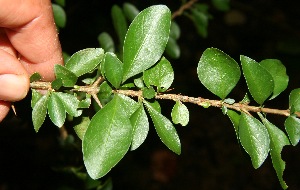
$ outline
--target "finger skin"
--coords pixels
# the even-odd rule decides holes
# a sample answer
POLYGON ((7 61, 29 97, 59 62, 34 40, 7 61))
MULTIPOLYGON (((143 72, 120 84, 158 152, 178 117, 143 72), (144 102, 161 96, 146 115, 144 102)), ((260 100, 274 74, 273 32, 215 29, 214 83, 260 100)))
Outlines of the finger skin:
POLYGON ((8 113, 10 109, 10 103, 3 101, 0 100, 0 122, 2 122, 2 121, 8 113))

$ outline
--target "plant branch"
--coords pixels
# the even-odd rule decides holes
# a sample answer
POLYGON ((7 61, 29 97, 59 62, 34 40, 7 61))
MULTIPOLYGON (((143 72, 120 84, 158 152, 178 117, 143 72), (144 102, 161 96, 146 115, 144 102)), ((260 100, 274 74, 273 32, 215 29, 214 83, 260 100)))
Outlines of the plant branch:
MULTIPOLYGON (((204 107, 209 107, 209 106, 221 108, 222 106, 226 106, 227 108, 241 112, 249 113, 250 112, 254 112, 258 113, 261 112, 266 113, 286 116, 286 117, 290 116, 290 110, 284 110, 254 106, 246 105, 248 104, 239 103, 229 104, 225 103, 221 100, 213 100, 207 99, 200 97, 191 97, 183 95, 177 94, 157 94, 154 99, 161 99, 177 101, 185 102, 195 104, 204 107)), ((92 96, 101 108, 102 106, 97 96, 99 89, 99 85, 105 80, 101 77, 91 85, 87 86, 77 86, 71 91, 76 91, 85 92, 92 95, 92 96)), ((31 88, 41 90, 51 90, 51 82, 32 82, 30 85, 31 88)), ((136 97, 142 98, 142 91, 126 90, 114 90, 113 93, 122 94, 127 96, 136 97)), ((296 116, 300 118, 300 112, 296 112, 296 116)))
POLYGON ((178 16, 182 15, 184 11, 188 9, 199 0, 191 0, 181 6, 178 10, 173 13, 171 18, 173 19, 177 17, 178 16))
MULTIPOLYGON (((288 110, 282 110, 270 108, 265 108, 253 106, 251 106, 241 103, 227 104, 220 100, 212 100, 199 97, 196 98, 183 95, 175 94, 159 94, 155 96, 155 99, 165 99, 169 100, 185 102, 194 104, 205 107, 211 106, 213 107, 217 107, 221 108, 222 106, 226 106, 227 108, 241 112, 241 111, 246 113, 251 112, 260 112, 273 114, 286 116, 290 116, 290 111, 288 110)), ((115 90, 114 92, 119 94, 123 94, 127 96, 136 97, 142 97, 142 91, 122 90, 115 90)), ((296 112, 297 117, 300 117, 300 112, 296 112)))

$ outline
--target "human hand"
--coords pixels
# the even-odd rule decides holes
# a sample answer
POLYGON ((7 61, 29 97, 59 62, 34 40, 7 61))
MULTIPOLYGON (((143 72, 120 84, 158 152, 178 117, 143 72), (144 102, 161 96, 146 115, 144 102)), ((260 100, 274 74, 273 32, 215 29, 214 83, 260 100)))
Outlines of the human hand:
POLYGON ((29 76, 35 72, 37 72, 41 74, 43 80, 50 81, 54 79, 54 64, 63 64, 62 53, 53 17, 51 2, 50 0, 0 0, 0 122, 2 121, 9 111, 11 102, 19 101, 27 95, 30 83, 29 80, 29 76))

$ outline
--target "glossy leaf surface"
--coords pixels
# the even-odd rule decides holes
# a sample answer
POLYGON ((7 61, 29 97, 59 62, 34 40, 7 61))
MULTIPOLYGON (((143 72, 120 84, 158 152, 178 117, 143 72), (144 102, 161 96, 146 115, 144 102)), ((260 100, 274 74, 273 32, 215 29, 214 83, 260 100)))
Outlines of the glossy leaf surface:
POLYGON ((174 72, 172 67, 170 63, 167 59, 163 57, 159 62, 158 64, 151 68, 145 71, 143 75, 143 79, 147 87, 151 87, 149 86, 152 85, 158 87, 158 91, 165 91, 170 87, 173 82, 174 78, 174 72))
POLYGON ((49 94, 45 94, 47 95, 44 95, 40 98, 39 99, 35 104, 32 111, 32 119, 34 128, 37 133, 43 123, 45 119, 47 112, 47 107, 49 99, 49 94))
POLYGON ((60 98, 60 99, 65 108, 66 111, 69 115, 74 116, 78 116, 78 111, 77 109, 79 104, 79 100, 73 95, 65 93, 59 92, 55 94, 60 98))
POLYGON ((242 113, 241 116, 239 123, 239 135, 240 141, 242 145, 246 152, 250 155, 253 167, 256 169, 260 167, 267 157, 269 152, 270 142, 270 141, 267 129, 265 127, 260 121, 255 118, 244 113, 242 113))
POLYGON ((272 75, 274 82, 274 88, 272 97, 269 99, 272 99, 279 95, 280 93, 286 89, 289 81, 289 78, 287 74, 286 73, 286 69, 284 65, 282 64, 280 60, 274 59, 266 59, 262 61, 259 64, 264 68, 272 75))
POLYGON ((77 80, 77 76, 75 74, 65 67, 61 65, 56 64, 54 67, 55 74, 57 79, 61 79, 62 81, 63 86, 68 87, 72 87, 76 84, 77 80))
POLYGON ((103 49, 99 48, 87 48, 74 53, 65 65, 65 67, 71 71, 78 77, 82 75, 92 71, 93 70, 99 65, 102 60, 104 56, 104 52, 103 49))
POLYGON ((204 86, 213 93, 218 96, 222 99, 226 98, 226 97, 236 85, 240 78, 241 73, 238 65, 236 61, 226 54, 220 50, 215 48, 207 48, 203 53, 198 64, 197 72, 199 79, 204 86))
POLYGON ((124 101, 116 95, 106 106, 98 111, 93 117, 85 133, 83 141, 83 151, 84 163, 88 173, 93 179, 99 178, 107 174, 122 158, 128 150, 132 140, 132 126, 127 114, 126 110, 124 108, 124 101))
POLYGON ((239 114, 236 112, 232 110, 228 109, 227 112, 227 114, 234 127, 237 138, 239 141, 239 126, 240 118, 240 114, 239 114))
POLYGON ((254 60, 248 57, 241 55, 241 58, 240 56, 244 76, 246 80, 249 91, 253 98, 258 104, 262 105, 267 98, 273 93, 274 87, 274 81, 272 76, 266 69, 261 66, 254 60))
POLYGON ((179 155, 181 152, 181 145, 180 140, 175 128, 171 122, 164 116, 159 112, 154 109, 148 102, 144 101, 145 106, 146 106, 149 113, 153 122, 157 133, 161 140, 168 148, 174 152, 179 155))
POLYGON ((295 117, 296 116, 291 116, 287 118, 284 124, 290 140, 292 145, 295 146, 299 143, 300 137, 300 119, 295 117))
POLYGON ((62 102, 55 92, 52 92, 48 102, 48 113, 51 120, 57 127, 62 127, 65 121, 66 117, 66 111, 64 106, 62 102))
POLYGON ((145 140, 148 134, 149 128, 149 123, 148 118, 144 109, 143 105, 141 104, 138 109, 134 112, 130 118, 131 123, 133 127, 133 135, 131 147, 131 150, 134 150, 138 148, 145 140))
POLYGON ((292 90, 289 96, 289 106, 292 112, 297 111, 295 112, 300 112, 300 88, 292 90))
POLYGON ((63 28, 65 27, 67 18, 66 19, 66 14, 64 10, 61 6, 56 4, 52 4, 53 13, 54 17, 55 23, 58 27, 63 28))
POLYGON ((82 119, 80 123, 74 126, 74 128, 75 132, 80 139, 83 140, 84 135, 87 129, 90 122, 90 121, 89 117, 82 117, 82 119))
POLYGON ((32 93, 31 104, 31 108, 33 108, 38 101, 43 95, 36 90, 35 89, 31 89, 32 93))
POLYGON ((171 114, 172 120, 174 124, 181 124, 182 126, 186 126, 188 124, 189 120, 189 111, 185 105, 181 102, 180 101, 176 101, 176 102, 172 110, 171 114))
POLYGON ((105 58, 104 69, 105 75, 107 79, 114 87, 118 89, 119 88, 122 81, 123 71, 123 65, 122 63, 117 57, 114 53, 109 53, 109 52, 105 54, 105 58))
POLYGON ((123 82, 129 78, 135 75, 140 73, 154 65, 160 58, 163 53, 168 40, 170 28, 171 20, 171 13, 167 6, 161 5, 156 5, 148 8, 139 13, 137 17, 133 21, 130 26, 126 35, 124 46, 124 56, 123 54, 124 71, 123 82))
POLYGON ((285 161, 282 160, 281 155, 281 154, 283 147, 290 144, 288 139, 284 132, 282 131, 274 125, 265 119, 264 121, 264 125, 265 125, 268 131, 270 139, 270 152, 273 166, 277 174, 277 176, 283 189, 287 189, 287 187, 288 187, 283 179, 283 173, 285 169, 285 161))

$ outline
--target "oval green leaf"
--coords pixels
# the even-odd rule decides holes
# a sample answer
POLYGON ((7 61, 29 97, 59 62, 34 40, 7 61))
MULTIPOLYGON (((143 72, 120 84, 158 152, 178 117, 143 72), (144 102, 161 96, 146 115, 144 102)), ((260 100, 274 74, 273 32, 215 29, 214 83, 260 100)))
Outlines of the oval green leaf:
POLYGON ((123 11, 125 16, 130 22, 134 20, 134 18, 138 15, 140 11, 132 4, 127 2, 126 1, 123 5, 123 11))
POLYGON ((66 24, 66 14, 64 10, 61 6, 56 4, 52 4, 53 13, 55 22, 56 25, 61 28, 64 28, 66 24))
POLYGON ((112 38, 108 33, 104 32, 102 32, 98 37, 98 41, 100 45, 104 50, 106 52, 115 52, 115 47, 114 42, 112 38))
POLYGON ((124 45, 124 53, 123 57, 124 69, 123 83, 129 78, 135 75, 140 73, 154 65, 160 58, 164 51, 168 40, 171 22, 171 13, 169 9, 164 5, 156 5, 148 8, 139 13, 133 21, 130 26, 126 35, 124 45))
POLYGON ((66 111, 64 105, 61 100, 58 96, 56 92, 52 92, 50 96, 50 98, 48 102, 48 113, 51 120, 57 127, 62 127, 65 121, 66 117, 66 111))
POLYGON ((284 132, 274 125, 267 120, 265 118, 264 123, 264 124, 266 127, 267 128, 270 139, 270 152, 273 166, 277 174, 277 176, 281 185, 281 186, 283 189, 287 189, 288 187, 283 179, 283 173, 285 169, 285 161, 282 160, 281 155, 281 154, 283 147, 290 144, 288 139, 284 132))
POLYGON ((264 68, 254 60, 248 57, 242 55, 240 56, 242 67, 243 73, 246 80, 249 91, 253 98, 258 104, 262 105, 267 98, 273 93, 274 87, 274 81, 272 75, 264 68))
POLYGON ((31 89, 32 93, 31 104, 31 108, 33 108, 38 101, 43 95, 36 90, 35 89, 31 89))
POLYGON ((287 132, 292 145, 295 146, 299 143, 300 137, 300 119, 295 117, 296 116, 291 116, 287 118, 284 124, 285 126, 286 132, 287 132))
POLYGON ((138 109, 134 112, 130 118, 131 123, 133 127, 133 137, 131 146, 131 150, 134 150, 138 148, 145 140, 148 134, 149 128, 149 123, 148 118, 144 109, 143 105, 141 104, 138 109))
POLYGON ((78 137, 82 140, 83 140, 83 138, 90 122, 90 121, 89 117, 82 117, 81 120, 82 121, 78 124, 74 126, 74 130, 78 137))
POLYGON ((143 79, 147 87, 149 87, 152 85, 158 87, 158 92, 162 92, 167 90, 171 85, 173 83, 174 77, 174 72, 172 67, 170 63, 167 59, 163 57, 159 62, 158 64, 151 68, 145 71, 143 75, 143 79))
POLYGON ((256 169, 260 167, 267 157, 269 152, 270 144, 270 140, 267 129, 266 128, 260 121, 255 118, 244 113, 242 113, 241 116, 239 123, 239 135, 240 141, 242 145, 246 152, 250 155, 253 167, 256 169))
POLYGON ((274 88, 272 97, 269 99, 273 99, 286 89, 289 81, 289 78, 287 74, 286 73, 286 69, 284 65, 282 64, 280 60, 274 59, 266 59, 262 61, 259 64, 264 68, 272 75, 274 82, 274 88))
POLYGON ((118 5, 114 5, 112 8, 111 13, 112 18, 114 27, 118 37, 121 48, 122 47, 124 42, 125 37, 127 30, 128 27, 127 22, 122 10, 118 5))
POLYGON ((241 73, 238 65, 236 61, 226 54, 220 50, 215 48, 207 48, 203 53, 198 64, 197 72, 199 79, 204 86, 213 93, 218 96, 222 99, 226 98, 226 97, 236 85, 240 78, 241 73))
POLYGON ((65 67, 61 65, 57 64, 54 67, 54 71, 57 79, 61 79, 62 81, 63 86, 66 87, 72 87, 76 84, 77 80, 77 76, 75 74, 65 67))
POLYGON ((292 90, 289 96, 289 106, 293 113, 294 112, 300 112, 300 88, 292 90))
POLYGON ((100 178, 107 174, 111 169, 113 167, 121 160, 128 150, 132 140, 132 126, 126 111, 125 112, 123 101, 122 99, 115 96, 106 106, 98 111, 93 117, 85 133, 83 140, 83 148, 82 146, 83 153, 84 163, 88 173, 91 178, 95 179, 100 178))
POLYGON ((179 25, 174 21, 172 21, 170 29, 170 35, 169 33, 170 37, 171 37, 175 40, 178 40, 180 36, 181 33, 179 25))
POLYGON ((107 80, 116 88, 118 89, 119 88, 122 81, 123 73, 123 66, 122 62, 118 59, 116 55, 113 53, 108 52, 108 53, 105 54, 104 68, 104 72, 107 80))
POLYGON ((74 53, 65 65, 66 68, 72 72, 78 77, 84 74, 88 73, 92 71, 99 65, 102 60, 104 56, 104 50, 101 48, 87 48, 74 53))
POLYGON ((167 118, 157 111, 146 101, 144 101, 144 103, 151 117, 155 127, 157 133, 161 140, 168 148, 174 152, 179 155, 181 152, 181 145, 180 140, 175 128, 171 122, 167 118))
POLYGON ((182 126, 186 126, 188 124, 189 120, 189 111, 185 105, 181 102, 180 101, 176 101, 176 102, 172 110, 171 114, 172 120, 174 124, 181 124, 182 126))
POLYGON ((239 114, 236 112, 232 110, 228 109, 227 112, 227 114, 231 122, 232 123, 235 130, 236 135, 239 142, 239 126, 240 118, 240 114, 239 114))
POLYGON ((56 92, 58 93, 54 93, 58 96, 61 101, 61 102, 65 108, 66 111, 69 115, 77 117, 79 113, 78 112, 79 100, 73 95, 65 93, 60 92, 56 92))
POLYGON ((44 95, 41 97, 39 99, 34 105, 32 112, 32 120, 35 131, 38 132, 38 131, 43 123, 45 119, 47 112, 47 107, 49 99, 49 93, 45 95, 44 95))
POLYGON ((178 45, 176 40, 174 38, 170 37, 166 46, 166 47, 165 51, 168 56, 173 59, 178 59, 180 56, 180 49, 179 45, 178 45))

